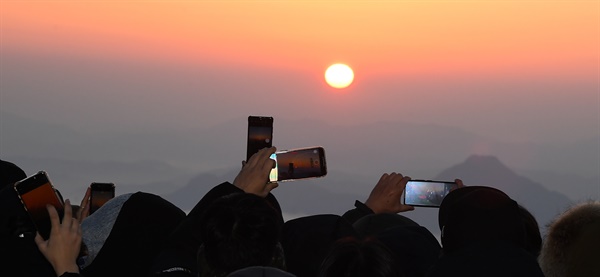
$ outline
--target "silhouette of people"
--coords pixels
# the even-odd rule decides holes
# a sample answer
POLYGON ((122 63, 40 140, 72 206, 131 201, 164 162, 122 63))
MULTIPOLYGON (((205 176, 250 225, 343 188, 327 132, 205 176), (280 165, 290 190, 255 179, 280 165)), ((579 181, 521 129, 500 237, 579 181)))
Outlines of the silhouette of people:
POLYGON ((398 257, 384 245, 374 238, 367 238, 362 240, 352 237, 348 237, 339 240, 335 243, 331 250, 325 258, 316 277, 335 277, 339 276, 354 277, 368 276, 377 277, 402 277, 406 276, 400 266, 398 257))
MULTIPOLYGON (((66 200, 64 216, 61 220, 54 206, 47 207, 51 222, 50 237, 46 240, 36 233, 11 185, 27 176, 14 164, 2 160, 2 181, 0 191, 2 260, 15 263, 1 267, 1 276, 201 276, 295 276, 299 277, 354 276, 428 276, 600 276, 595 260, 598 256, 600 224, 599 202, 587 203, 574 207, 558 217, 551 225, 543 244, 536 219, 529 211, 498 189, 480 186, 465 187, 457 178, 458 188, 452 190, 443 200, 438 212, 438 220, 441 232, 441 244, 426 227, 399 213, 415 210, 412 206, 404 204, 401 198, 410 177, 395 172, 382 174, 364 202, 356 200, 353 208, 341 215, 329 214, 309 215, 284 222, 280 205, 271 191, 279 186, 267 180, 274 163, 270 158, 277 148, 263 148, 245 161, 232 183, 224 182, 211 188, 186 216, 181 209, 157 195, 144 192, 122 194, 112 199, 93 214, 89 214, 89 187, 79 207, 66 200)), ((288 163, 288 174, 300 174, 292 165, 288 163)), ((426 193, 427 197, 438 197, 436 191, 426 193)))
POLYGON ((283 226, 282 237, 282 244, 286 261, 287 271, 299 277, 312 277, 317 275, 319 268, 331 246, 339 239, 347 237, 355 237, 356 233, 351 224, 339 215, 329 214, 320 214, 316 215, 305 216, 286 221, 283 226))
MULTIPOLYGON (((365 239, 369 238, 378 240, 398 258, 397 263, 402 270, 402 274, 406 276, 423 276, 437 260, 441 251, 441 247, 438 241, 431 232, 411 219, 398 213, 413 210, 412 206, 402 204, 401 196, 410 177, 395 173, 382 175, 379 182, 375 185, 365 205, 356 200, 356 208, 345 213, 344 217, 350 221, 359 238, 365 239)), ((464 186, 459 178, 455 180, 460 187, 464 186)))
POLYGON ((13 163, 5 160, 0 160, 0 237, 0 276, 55 276, 55 272, 51 265, 42 254, 39 250, 34 240, 36 232, 36 229, 27 212, 24 208, 13 186, 15 182, 25 179, 27 175, 20 167, 13 163))
MULTIPOLYGON (((276 151, 275 147, 261 149, 247 161, 243 162, 242 168, 232 183, 224 182, 214 187, 206 193, 170 235, 161 252, 155 259, 152 269, 153 275, 166 276, 196 276, 206 270, 210 272, 216 272, 220 274, 231 273, 233 267, 223 266, 224 260, 212 257, 216 247, 212 244, 219 241, 223 238, 213 237, 217 234, 208 234, 204 222, 210 223, 212 226, 224 228, 218 230, 223 236, 230 235, 226 228, 236 214, 244 211, 232 208, 226 218, 213 218, 209 216, 221 211, 217 209, 211 209, 213 203, 219 204, 218 200, 229 195, 242 193, 255 195, 263 199, 266 203, 259 205, 260 201, 256 201, 254 207, 260 210, 260 206, 269 205, 270 209, 275 210, 274 215, 279 225, 283 224, 283 218, 279 204, 270 191, 278 186, 278 184, 267 182, 270 171, 274 166, 274 161, 268 157, 276 151), (211 266, 210 269, 200 268, 199 264, 211 266), (210 241, 205 241, 207 235, 210 241), (206 214, 209 209, 212 213, 206 214), (225 228, 218 224, 224 224, 225 228)), ((265 264, 256 264, 248 261, 247 266, 265 266, 265 264)), ((235 254, 230 252, 220 254, 220 258, 235 254)), ((269 234, 276 234, 279 230, 269 229, 269 234)), ((272 223, 266 224, 264 228, 275 228, 272 223)), ((248 240, 240 239, 241 242, 250 243, 248 240)), ((266 249, 271 249, 271 243, 266 249)), ((224 251, 232 249, 218 249, 224 251)), ((243 222, 242 226, 249 223, 243 222)), ((247 211, 250 215, 252 210, 247 211)), ((245 259, 239 257, 240 261, 245 259)), ((232 232, 238 230, 228 230, 232 232)))
POLYGON ((414 210, 414 207, 408 205, 404 205, 401 201, 401 196, 410 178, 399 173, 391 172, 393 173, 384 173, 372 190, 364 204, 358 200, 355 201, 355 208, 346 212, 342 215, 351 225, 359 219, 369 214, 396 213, 414 210))
POLYGON ((526 240, 527 235, 521 218, 519 205, 506 194, 495 188, 480 186, 467 186, 451 191, 443 200, 439 210, 438 219, 441 232, 442 255, 426 276, 543 276, 534 254, 527 251, 526 240))
POLYGON ((207 209, 201 219, 201 228, 200 232, 203 242, 198 251, 198 266, 201 276, 225 276, 232 272, 251 266, 267 266, 285 270, 285 261, 282 248, 280 243, 282 223, 280 219, 280 212, 272 206, 262 197, 252 194, 240 192, 223 196, 213 202, 207 209))

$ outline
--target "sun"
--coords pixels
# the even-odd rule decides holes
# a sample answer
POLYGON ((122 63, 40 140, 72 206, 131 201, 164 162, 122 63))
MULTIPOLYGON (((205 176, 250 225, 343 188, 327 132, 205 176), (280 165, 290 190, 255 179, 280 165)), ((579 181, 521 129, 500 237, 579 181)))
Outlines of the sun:
POLYGON ((338 63, 333 65, 329 66, 325 72, 325 79, 328 84, 332 87, 340 89, 348 87, 352 83, 354 78, 354 74, 352 69, 347 65, 338 63))

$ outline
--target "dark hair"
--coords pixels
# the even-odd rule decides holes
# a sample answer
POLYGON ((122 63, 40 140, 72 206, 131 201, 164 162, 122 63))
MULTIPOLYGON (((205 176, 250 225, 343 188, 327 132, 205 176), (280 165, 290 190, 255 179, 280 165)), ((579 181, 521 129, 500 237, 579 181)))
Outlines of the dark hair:
POLYGON ((330 277, 334 276, 355 277, 367 276, 376 277, 399 277, 404 276, 398 263, 398 258, 384 245, 374 238, 370 237, 360 240, 353 237, 347 237, 339 240, 335 243, 321 265, 318 275, 318 277, 330 277))
MULTIPOLYGON (((263 198, 253 194, 241 193, 236 193, 219 198, 208 207, 201 220, 201 236, 204 241, 198 254, 199 269, 206 274, 217 275, 226 274, 245 267, 254 266, 272 266, 284 269, 282 264, 273 263, 283 254, 278 245, 280 239, 281 225, 278 219, 276 210, 263 198)), ((279 261, 283 261, 282 257, 279 261)))
POLYGON ((542 246, 542 239, 540 229, 537 221, 533 215, 524 207, 518 204, 520 218, 525 230, 526 237, 525 242, 525 250, 532 254, 537 258, 539 256, 542 246))

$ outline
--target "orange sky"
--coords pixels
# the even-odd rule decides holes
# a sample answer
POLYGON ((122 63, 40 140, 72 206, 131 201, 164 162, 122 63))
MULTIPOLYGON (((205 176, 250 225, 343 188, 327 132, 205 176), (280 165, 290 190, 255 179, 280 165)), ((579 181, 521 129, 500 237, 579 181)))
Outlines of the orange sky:
POLYGON ((197 62, 204 61, 307 70, 322 70, 332 62, 347 62, 361 75, 399 74, 418 75, 434 72, 444 74, 512 74, 557 72, 568 74, 597 74, 600 18, 598 1, 2 1, 2 46, 4 50, 43 51, 88 56, 197 62))
MULTIPOLYGON (((568 152, 582 141, 597 143, 600 129, 600 0, 297 0, 7 0, 0 0, 0 112, 8 114, 0 125, 11 115, 68 127, 79 132, 105 135, 134 132, 163 133, 184 136, 192 130, 231 125, 230 121, 244 123, 248 115, 269 115, 274 117, 278 135, 297 130, 296 126, 285 126, 280 122, 324 122, 333 126, 403 122, 434 125, 479 135, 472 145, 474 153, 488 153, 495 142, 534 142, 568 152), (340 61, 353 67, 356 81, 347 88, 340 90, 329 87, 322 78, 327 67, 340 61)), ((557 172, 597 176, 598 147, 546 158, 557 172)), ((446 145, 435 145, 422 155, 424 160, 441 161, 438 157, 456 154, 451 138, 446 145)), ((211 155, 188 155, 187 148, 183 159, 173 156, 172 161, 180 164, 195 163, 214 166, 211 155)), ((210 151, 234 140, 209 141, 195 136, 187 139, 210 151)), ((170 145, 137 152, 147 156, 133 158, 163 159, 162 151, 169 152, 170 145)), ((526 168, 538 150, 527 147, 514 159, 526 168)), ((378 132, 369 143, 397 139, 378 132)), ((35 149, 27 145, 20 148, 4 147, 3 152, 28 150, 35 149)), ((320 129, 313 138, 339 136, 320 129)), ((246 145, 243 129, 237 144, 240 149, 246 145)), ((326 147, 352 147, 342 141, 326 147)), ((231 158, 246 151, 231 150, 231 158)), ((435 141, 414 137, 416 143, 435 141)), ((317 141, 297 146, 318 145, 317 141)), ((51 135, 44 142, 54 143, 51 135)), ((463 155, 451 158, 459 162, 463 155)))

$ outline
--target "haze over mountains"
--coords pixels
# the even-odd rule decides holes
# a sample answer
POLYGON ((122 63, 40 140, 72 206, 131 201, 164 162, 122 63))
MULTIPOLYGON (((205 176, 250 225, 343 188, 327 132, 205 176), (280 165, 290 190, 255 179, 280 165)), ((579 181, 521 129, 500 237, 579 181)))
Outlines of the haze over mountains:
MULTIPOLYGON (((540 184, 518 175, 493 156, 472 155, 459 164, 453 165, 436 176, 435 180, 454 180, 458 175, 466 185, 475 185, 495 187, 503 191, 520 204, 529 210, 537 219, 542 230, 555 216, 574 202, 564 195, 558 192, 549 190, 540 184)), ((335 172, 326 178, 280 183, 279 187, 273 191, 285 213, 292 217, 305 215, 325 213, 342 214, 353 207, 355 200, 365 201, 372 186, 377 180, 366 180, 354 179, 335 172)), ((195 177, 184 187, 173 193, 165 195, 168 200, 178 203, 184 210, 191 210, 198 200, 197 195, 203 195, 215 185, 238 172, 232 171, 221 177, 213 174, 202 174, 195 177)), ((402 213, 425 226, 435 233, 440 232, 437 223, 437 209, 417 207, 415 211, 402 213)))
MULTIPOLYGON (((500 188, 532 212, 543 225, 572 202, 599 197, 600 150, 598 137, 552 145, 529 142, 503 142, 473 134, 458 128, 443 126, 414 124, 402 122, 383 122, 350 126, 331 125, 313 120, 291 120, 284 118, 275 118, 274 145, 281 149, 320 145, 326 149, 329 173, 325 178, 282 183, 274 192, 287 214, 294 215, 321 213, 341 213, 353 207, 354 199, 364 201, 382 173, 396 171, 414 178, 450 180, 460 178, 468 185, 485 185, 500 188)), ((171 130, 157 131, 132 131, 125 133, 86 133, 56 124, 24 118, 5 112, 0 112, 0 158, 14 162, 30 175, 39 170, 46 170, 57 187, 65 197, 79 202, 88 183, 109 181, 117 184, 117 194, 141 190, 158 194, 173 202, 185 210, 189 210, 201 196, 213 186, 224 181, 232 181, 239 170, 246 148, 246 118, 217 125, 183 132, 171 130)), ((437 228, 436 209, 420 208, 408 215, 430 228, 437 228)))

